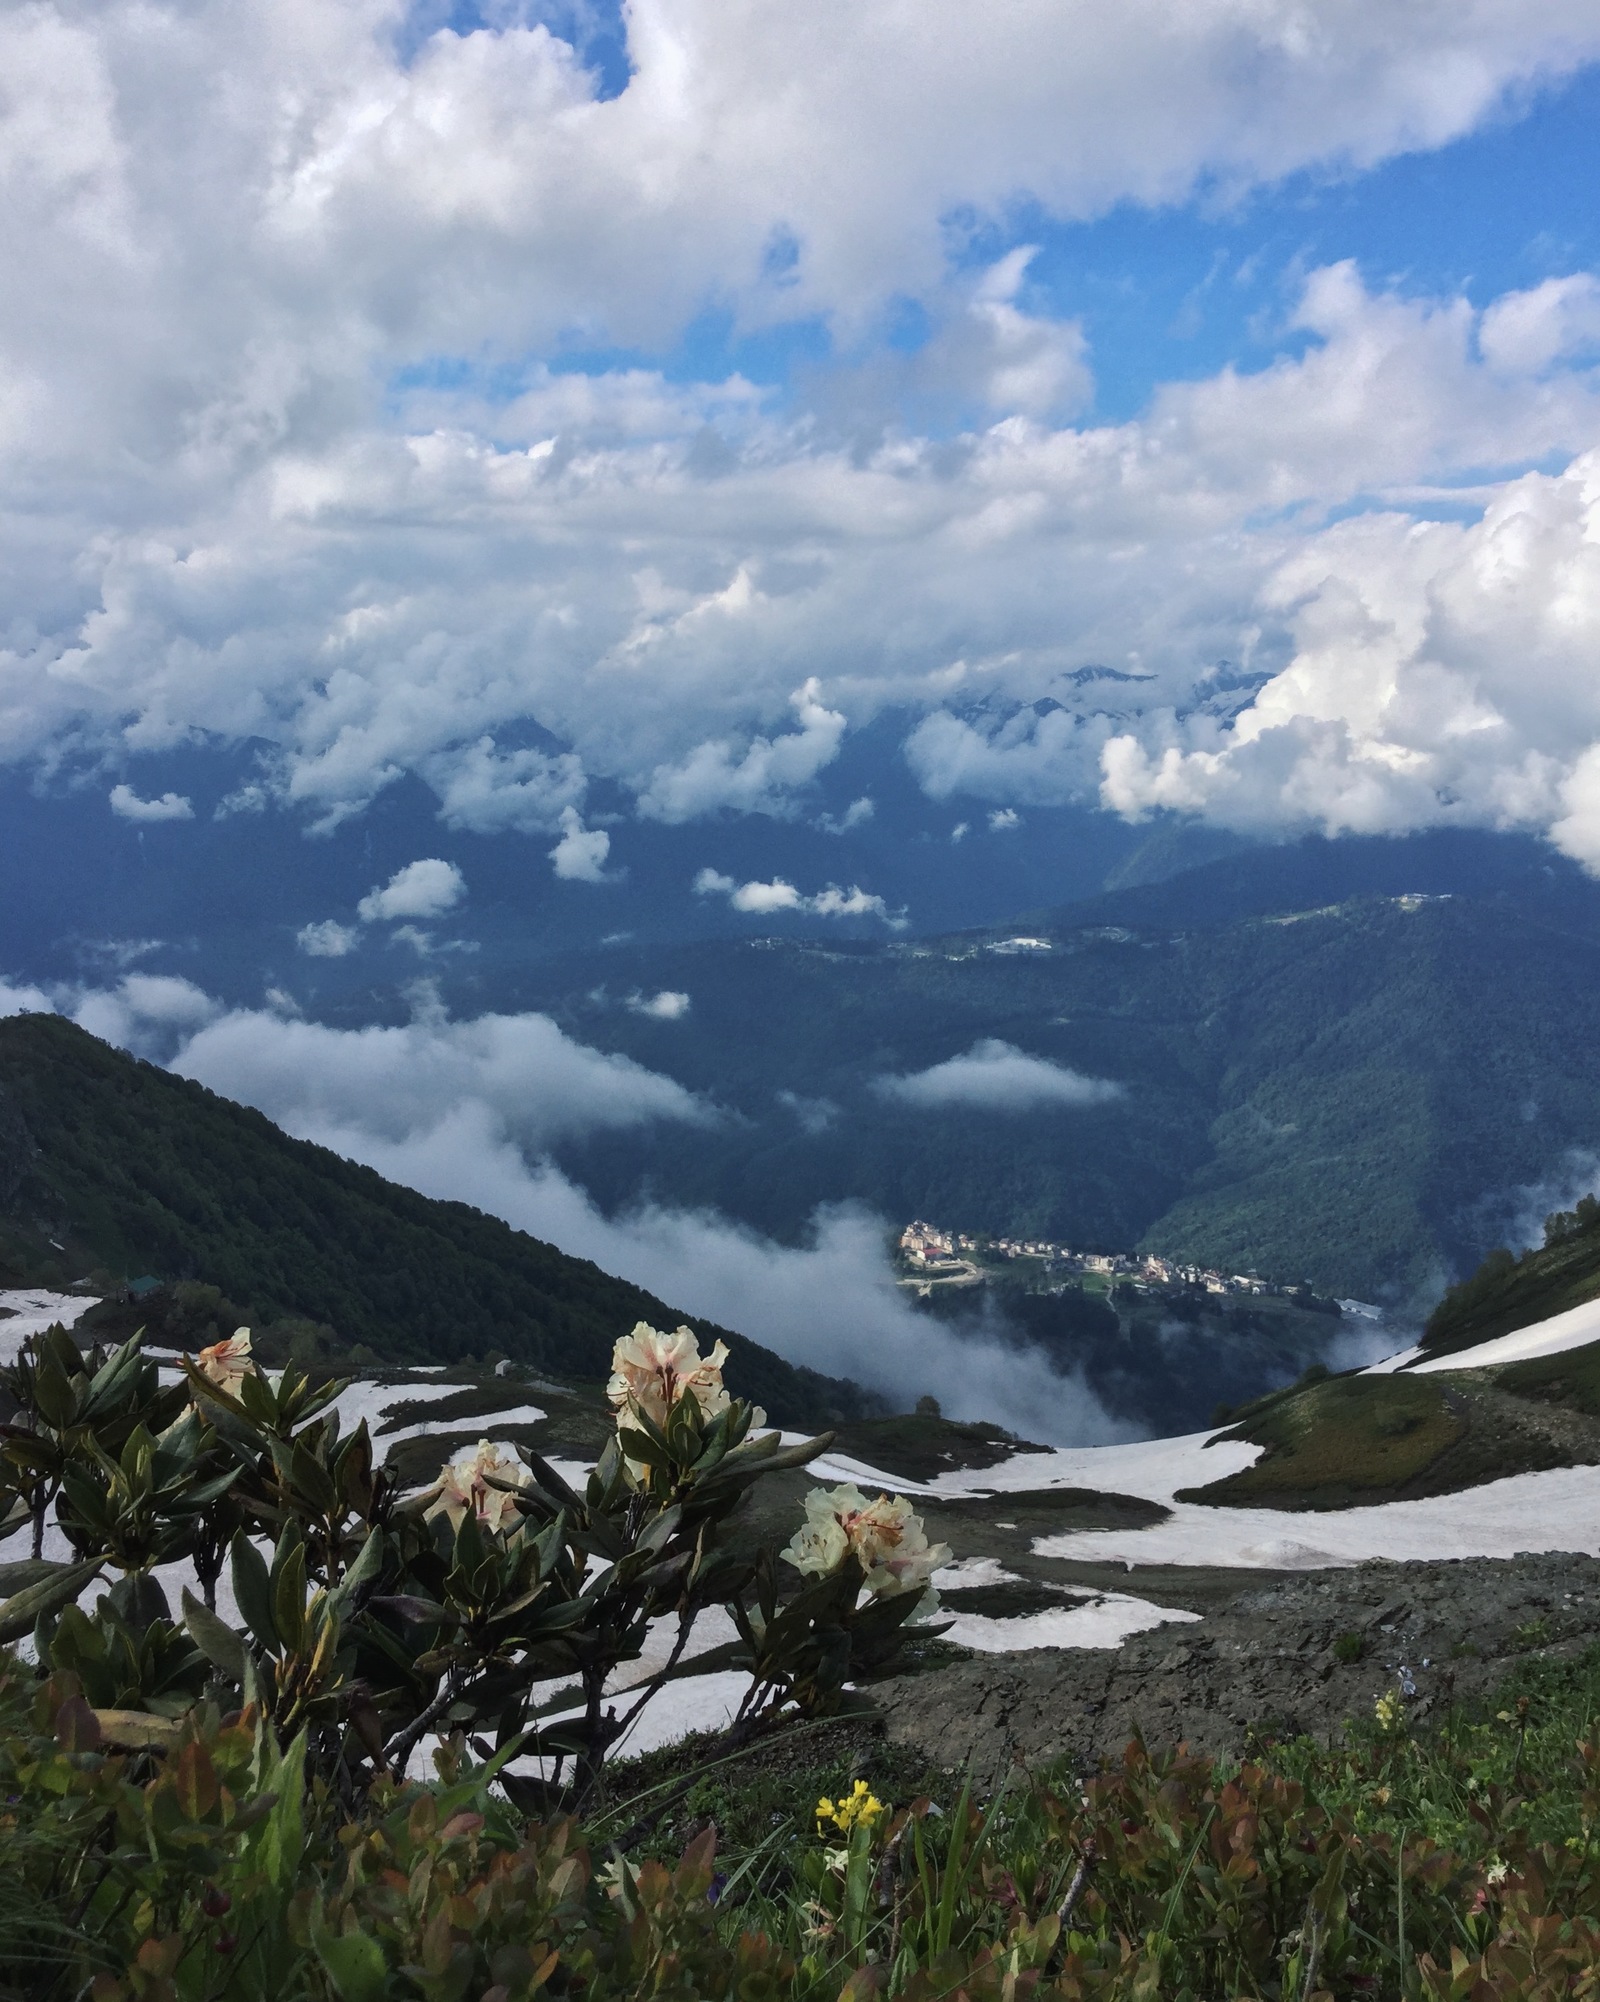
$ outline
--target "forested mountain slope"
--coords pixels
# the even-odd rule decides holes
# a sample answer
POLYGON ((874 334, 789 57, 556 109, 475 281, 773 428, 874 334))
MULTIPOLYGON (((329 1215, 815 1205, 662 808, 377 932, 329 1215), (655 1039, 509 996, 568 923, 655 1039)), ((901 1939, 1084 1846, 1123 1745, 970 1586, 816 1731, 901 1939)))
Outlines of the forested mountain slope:
POLYGON ((635 1287, 464 1205, 427 1199, 314 1145, 290 1138, 259 1114, 110 1047, 58 1016, 35 1014, 0 1020, 0 1269, 11 1263, 11 1284, 42 1271, 59 1281, 97 1266, 116 1276, 204 1280, 265 1321, 295 1316, 330 1325, 345 1344, 362 1344, 384 1360, 451 1362, 496 1351, 545 1369, 593 1379, 607 1372, 613 1340, 640 1318, 666 1327, 688 1318, 703 1338, 724 1337, 736 1354, 740 1386, 784 1423, 811 1424, 855 1403, 848 1387, 792 1366, 742 1336, 687 1317, 635 1287))
MULTIPOLYGON (((574 1036, 663 1070, 738 1115, 717 1126, 593 1140, 562 1149, 563 1164, 609 1203, 670 1188, 674 1202, 714 1204, 779 1237, 800 1235, 816 1203, 858 1197, 892 1220, 924 1215, 957 1227, 1049 1237, 1092 1249, 1143 1246, 1346 1295, 1427 1300, 1503 1240, 1531 1193, 1600 1135, 1600 893, 1561 870, 1479 896, 1433 892, 1369 895, 1209 923, 1217 896, 1190 882, 1191 923, 1130 924, 1131 909, 1063 913, 1037 932, 1049 948, 1007 950, 1001 933, 845 947, 782 940, 598 953, 517 974, 498 1002, 548 1009, 574 1036), (988 1037, 1119 1087, 1099 1104, 1008 1109, 984 1104, 913 1104, 884 1093, 883 1080, 938 1066, 988 1037), (669 1022, 621 1006, 628 994, 663 987, 689 995, 689 1009, 669 1022)), ((1230 894, 1261 861, 1216 865, 1230 894)), ((1251 895, 1280 902, 1296 885, 1257 881, 1251 895)), ((1301 890, 1320 896, 1331 886, 1313 873, 1301 890)))

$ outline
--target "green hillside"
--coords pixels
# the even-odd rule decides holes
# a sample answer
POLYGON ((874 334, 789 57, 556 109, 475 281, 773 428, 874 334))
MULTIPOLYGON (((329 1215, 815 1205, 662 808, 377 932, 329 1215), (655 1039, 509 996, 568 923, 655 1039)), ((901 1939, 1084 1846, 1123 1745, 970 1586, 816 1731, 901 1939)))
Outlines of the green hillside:
POLYGON ((1250 1440, 1266 1449, 1254 1465, 1203 1486, 1181 1491, 1178 1499, 1220 1506, 1331 1510, 1455 1493, 1514 1474, 1600 1462, 1600 1342, 1564 1354, 1500 1366, 1428 1373, 1314 1377, 1256 1402, 1222 1438, 1250 1440))
POLYGON ((112 1276, 205 1281, 261 1322, 295 1319, 329 1325, 344 1346, 362 1345, 386 1361, 453 1362, 495 1351, 542 1369, 590 1379, 606 1372, 614 1338, 641 1318, 666 1327, 686 1318, 706 1340, 721 1335, 735 1354, 730 1376, 783 1423, 812 1424, 860 1404, 852 1388, 792 1366, 742 1336, 680 1314, 645 1292, 467 1206, 423 1198, 315 1145, 289 1138, 259 1114, 108 1046, 58 1016, 37 1014, 0 1020, 0 1276, 9 1260, 10 1281, 63 1281, 97 1268, 112 1276))
POLYGON ((1475 1272, 1447 1292, 1428 1320, 1422 1343, 1432 1353, 1453 1353, 1551 1317, 1600 1296, 1600 1204, 1586 1197, 1573 1212, 1559 1212, 1546 1221, 1544 1244, 1517 1257, 1503 1248, 1492 1252, 1475 1272))

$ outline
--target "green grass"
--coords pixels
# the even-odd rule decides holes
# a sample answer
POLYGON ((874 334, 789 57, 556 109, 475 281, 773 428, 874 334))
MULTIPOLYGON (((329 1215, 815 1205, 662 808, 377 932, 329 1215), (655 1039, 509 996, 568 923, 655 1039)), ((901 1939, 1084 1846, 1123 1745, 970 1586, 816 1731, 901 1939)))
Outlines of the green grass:
POLYGON ((1495 1382, 1508 1392, 1532 1400, 1562 1406, 1600 1419, 1600 1340, 1563 1353, 1495 1367, 1493 1374, 1495 1382))
POLYGON ((1453 1353, 1560 1314, 1600 1295, 1600 1220, 1596 1218, 1516 1257, 1504 1249, 1493 1251, 1470 1276, 1447 1292, 1428 1319, 1423 1345, 1434 1354, 1453 1353))
POLYGON ((1468 1421, 1439 1377, 1334 1377, 1272 1399, 1223 1437, 1248 1439, 1266 1448, 1253 1466, 1206 1486, 1182 1491, 1177 1499, 1238 1506, 1345 1507, 1358 1500, 1384 1498, 1413 1487, 1428 1469, 1467 1434, 1468 1421))
POLYGON ((1577 1350, 1572 1358, 1556 1357, 1490 1370, 1373 1377, 1355 1375, 1304 1382, 1256 1402, 1220 1437, 1250 1440, 1265 1449, 1250 1469, 1181 1492, 1179 1498, 1218 1505, 1321 1509, 1457 1492, 1517 1473, 1600 1462, 1600 1356, 1577 1350))
POLYGON ((877 1994, 896 2002, 1033 1993, 1069 2002, 1250 1998, 1479 1995, 1542 2002, 1577 1994, 1600 1953, 1600 1745, 1600 1647, 1569 1658, 1529 1656, 1485 1703, 1422 1723, 1392 1699, 1327 1742, 1262 1738, 1231 1763, 1138 1744, 1100 1773, 1020 1771, 986 1800, 910 1748, 887 1745, 870 1713, 791 1729, 728 1755, 702 1737, 611 1769, 609 1794, 578 1832, 526 1827, 454 1768, 442 1813, 419 1787, 357 1814, 313 1791, 287 1822, 280 1802, 239 1798, 241 1835, 228 1835, 197 1770, 146 1817, 164 1782, 60 1743, 16 1664, 0 1686, 0 1995, 14 2002, 68 2002, 101 1970, 95 1995, 257 2002, 337 2002, 358 1969, 364 1997, 479 1996, 553 1947, 549 1993, 602 1993, 616 2002, 828 2002, 877 1994), (860 1781, 883 1809, 847 1839, 817 1821, 818 1801, 846 1799, 860 1781), (1428 1984, 1455 1954, 1466 1967, 1457 1988, 1428 1984), (1057 1941, 1054 1916, 1075 1882, 1068 1935, 1057 1941), (178 1970, 175 1987, 151 1985, 162 1966, 178 1970), (627 1875, 608 1849, 626 1836, 627 1875))

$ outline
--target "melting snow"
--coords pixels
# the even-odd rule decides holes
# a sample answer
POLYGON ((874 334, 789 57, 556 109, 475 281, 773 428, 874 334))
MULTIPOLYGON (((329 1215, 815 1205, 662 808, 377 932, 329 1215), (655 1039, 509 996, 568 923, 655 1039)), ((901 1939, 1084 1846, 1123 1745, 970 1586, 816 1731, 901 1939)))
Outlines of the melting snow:
POLYGON ((1019 1454, 995 1467, 941 1473, 925 1492, 957 1497, 1057 1488, 1080 1488, 1146 1499, 1170 1505, 1174 1490, 1210 1483, 1251 1466, 1264 1449, 1247 1441, 1217 1440, 1214 1432, 1203 1433, 1106 1446, 1019 1454))
POLYGON ((69 1328, 91 1307, 99 1303, 97 1297, 53 1292, 41 1289, 0 1290, 0 1366, 16 1362, 24 1341, 58 1322, 69 1328))
POLYGON ((1432 1357, 1415 1365, 1410 1373, 1420 1374, 1452 1369, 1475 1368, 1560 1353, 1584 1346, 1600 1338, 1600 1299, 1595 1299, 1528 1327, 1447 1356, 1432 1357))
POLYGON ((1116 1648, 1130 1634, 1171 1622, 1196 1622, 1201 1616, 1193 1611, 1163 1607, 1139 1598, 1120 1594, 1086 1595, 1081 1602, 1010 1618, 998 1618, 943 1609, 939 1619, 952 1621, 944 1638, 984 1653, 1006 1653, 1035 1648, 1116 1648))
POLYGON ((1600 1556, 1600 1467, 1578 1467, 1512 1476, 1456 1494, 1288 1517, 1281 1511, 1176 1503, 1170 1519, 1143 1529, 1069 1532, 1036 1540, 1035 1553, 1078 1561, 1310 1569, 1377 1559, 1432 1561, 1475 1556, 1510 1557, 1522 1552, 1571 1551, 1600 1556))
POLYGON ((947 1590, 997 1585, 1022 1581, 1020 1575, 1003 1567, 999 1560, 989 1557, 967 1557, 945 1566, 933 1574, 932 1582, 936 1589, 947 1590))

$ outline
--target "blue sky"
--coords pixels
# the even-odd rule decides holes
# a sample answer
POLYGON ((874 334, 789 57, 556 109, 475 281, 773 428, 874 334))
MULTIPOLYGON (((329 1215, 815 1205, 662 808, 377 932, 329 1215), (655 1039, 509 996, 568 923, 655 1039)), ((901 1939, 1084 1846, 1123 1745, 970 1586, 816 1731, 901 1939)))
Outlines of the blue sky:
MULTIPOLYGON (((1437 149, 1407 152, 1365 171, 1323 165, 1238 195, 1203 187, 1183 202, 1155 207, 1125 201, 1094 221, 1064 223, 1025 200, 1003 218, 948 218, 953 269, 976 269, 1022 243, 1037 246, 1023 297, 1035 311, 1083 323, 1093 357, 1096 395, 1086 415, 1112 424, 1139 415, 1159 384, 1208 377, 1224 367, 1258 368, 1279 353, 1302 351, 1307 338, 1286 325, 1299 282, 1310 268, 1352 259, 1371 284, 1430 299, 1463 295, 1481 308, 1500 295, 1570 272, 1600 268, 1600 68, 1589 67, 1558 84, 1520 93, 1470 135, 1437 149)), ((741 328, 733 307, 710 305, 668 347, 630 350, 558 346, 544 358, 566 371, 653 366, 675 381, 704 381, 739 372, 793 404, 828 366, 852 362, 879 346, 915 352, 933 324, 918 300, 893 301, 865 337, 842 352, 821 316, 755 329, 741 328)), ((624 46, 615 10, 602 9, 606 29, 583 43, 613 92, 626 84, 624 46)), ((526 367, 501 363, 491 374, 498 395, 512 394, 526 367)), ((464 28, 476 16, 457 8, 454 18, 464 28)), ((459 360, 438 366, 460 372, 471 365, 459 360)))

